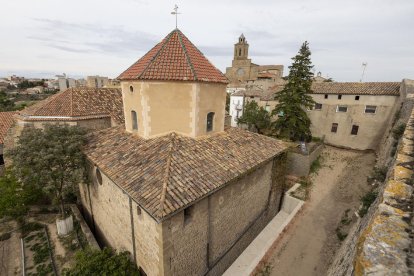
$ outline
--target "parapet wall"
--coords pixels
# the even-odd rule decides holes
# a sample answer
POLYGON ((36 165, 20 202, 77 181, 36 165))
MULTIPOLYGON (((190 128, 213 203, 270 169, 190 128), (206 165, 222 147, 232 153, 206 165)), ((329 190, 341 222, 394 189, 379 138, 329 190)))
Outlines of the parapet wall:
POLYGON ((409 275, 413 275, 413 234, 414 230, 413 209, 413 188, 414 150, 414 110, 412 110, 406 128, 398 146, 398 150, 393 163, 389 168, 385 184, 380 188, 378 197, 371 207, 368 213, 353 229, 339 251, 327 275, 409 275))

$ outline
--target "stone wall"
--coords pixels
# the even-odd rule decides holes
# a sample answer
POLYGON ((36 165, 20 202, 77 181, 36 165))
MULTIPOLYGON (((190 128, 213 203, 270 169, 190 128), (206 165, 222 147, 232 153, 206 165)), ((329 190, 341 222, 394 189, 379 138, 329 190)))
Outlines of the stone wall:
POLYGON ((311 165, 320 155, 323 149, 323 143, 315 148, 309 153, 311 154, 304 154, 299 152, 291 151, 288 154, 288 160, 287 158, 288 166, 287 172, 289 175, 302 176, 306 176, 309 174, 311 165))
POLYGON ((163 229, 164 258, 171 261, 165 268, 165 275, 221 275, 279 211, 279 205, 284 186, 284 168, 285 156, 281 156, 235 181, 191 207, 190 216, 183 214, 187 211, 182 211, 165 222, 163 229))
POLYGON ((413 226, 413 180, 414 158, 414 110, 412 110, 403 136, 398 146, 398 151, 388 171, 385 183, 379 190, 379 196, 372 205, 367 215, 356 224, 352 230, 337 254, 328 274, 329 275, 369 275, 373 274, 380 275, 413 275, 413 226))

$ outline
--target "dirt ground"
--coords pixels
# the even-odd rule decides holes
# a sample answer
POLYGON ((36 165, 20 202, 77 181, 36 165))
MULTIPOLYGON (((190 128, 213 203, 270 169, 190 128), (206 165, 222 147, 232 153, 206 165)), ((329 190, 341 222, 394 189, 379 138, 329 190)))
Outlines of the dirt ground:
POLYGON ((370 189, 366 181, 375 163, 375 154, 370 152, 361 152, 339 149, 327 146, 322 153, 322 167, 311 178, 313 183, 309 198, 304 211, 281 239, 269 260, 269 265, 271 269, 270 275, 296 276, 325 275, 332 260, 341 243, 337 234, 337 227, 349 228, 356 220, 355 214, 360 204, 360 198, 370 189), (349 213, 350 220, 344 225, 343 215, 349 213))
POLYGON ((8 240, 0 241, 0 275, 21 275, 21 264, 20 235, 14 230, 17 228, 17 224, 13 221, 8 222, 0 222, 0 234, 7 233, 11 232, 11 236, 8 240))

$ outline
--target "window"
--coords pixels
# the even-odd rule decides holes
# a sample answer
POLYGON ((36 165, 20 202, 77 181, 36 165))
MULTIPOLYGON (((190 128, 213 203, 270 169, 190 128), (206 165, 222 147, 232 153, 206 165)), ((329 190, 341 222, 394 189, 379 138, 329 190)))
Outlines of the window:
POLYGON ((365 113, 375 114, 376 112, 376 106, 368 105, 365 107, 365 113))
POLYGON ((357 102, 360 98, 360 96, 355 96, 355 100, 357 100, 357 102))
POLYGON ((130 92, 133 92, 134 89, 132 85, 129 87, 130 92))
POLYGON ((134 130, 138 130, 138 124, 137 115, 135 111, 131 111, 132 128, 134 130))
POLYGON ((357 135, 358 133, 359 126, 355 125, 352 125, 351 135, 357 135))
POLYGON ((216 113, 212 112, 209 112, 207 115, 207 120, 206 131, 209 132, 213 130, 213 126, 214 114, 216 113))
POLYGON ((328 94, 325 94, 324 97, 326 99, 328 99, 328 94))
POLYGON ((317 110, 321 110, 322 108, 322 104, 318 103, 315 103, 314 109, 317 110))
POLYGON ((141 215, 141 211, 142 213, 140 206, 137 206, 137 215, 141 215))
POLYGON ((191 220, 192 216, 193 206, 191 206, 184 209, 184 225, 188 224, 191 220))
POLYGON ((333 133, 337 133, 338 125, 338 123, 332 123, 331 132, 333 133))
POLYGON ((347 112, 347 106, 342 105, 338 105, 336 111, 337 112, 347 112))
POLYGON ((3 155, 0 155, 0 166, 3 165, 4 165, 4 160, 3 155))
POLYGON ((102 186, 102 176, 100 171, 97 167, 95 170, 95 174, 96 180, 100 186, 101 184, 102 186))
POLYGON ((339 101, 341 98, 342 100, 342 95, 340 93, 338 96, 339 101))

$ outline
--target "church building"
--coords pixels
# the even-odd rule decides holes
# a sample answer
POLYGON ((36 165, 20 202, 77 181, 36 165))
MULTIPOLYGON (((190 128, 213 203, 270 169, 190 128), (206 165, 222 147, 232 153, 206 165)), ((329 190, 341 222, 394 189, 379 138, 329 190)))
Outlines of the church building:
POLYGON ((226 76, 230 82, 228 86, 229 90, 233 92, 239 88, 246 88, 246 86, 266 90, 270 87, 283 82, 283 65, 258 65, 252 62, 248 57, 249 45, 244 35, 242 33, 234 47, 234 55, 231 67, 226 68, 226 76))
POLYGON ((221 275, 279 211, 284 190, 284 167, 287 148, 284 142, 240 129, 224 127, 227 78, 215 67, 206 58, 179 29, 175 29, 118 77, 121 83, 125 123, 90 133, 85 151, 88 161, 91 183, 80 185, 81 200, 87 220, 101 244, 110 246, 117 250, 128 250, 143 275, 221 275))

